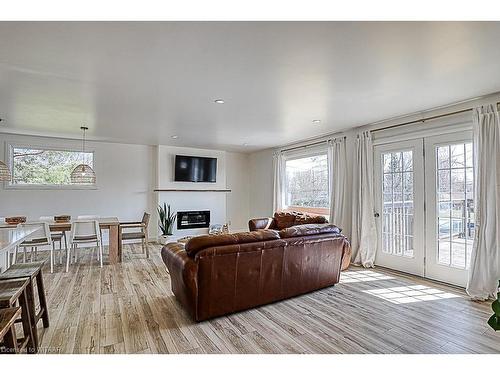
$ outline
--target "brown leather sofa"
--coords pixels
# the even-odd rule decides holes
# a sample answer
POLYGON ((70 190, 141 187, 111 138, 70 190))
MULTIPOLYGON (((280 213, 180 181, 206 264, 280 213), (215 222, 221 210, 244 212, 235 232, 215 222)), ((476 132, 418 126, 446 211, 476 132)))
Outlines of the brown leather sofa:
POLYGON ((288 298, 336 284, 339 279, 342 257, 350 248, 350 244, 337 227, 330 224, 307 224, 284 229, 279 231, 267 229, 235 234, 193 237, 186 245, 178 243, 170 243, 164 246, 161 252, 162 258, 170 273, 172 291, 176 297, 195 321, 200 321, 288 298))
MULTIPOLYGON (((273 217, 259 218, 251 219, 248 224, 250 232, 251 231, 266 229, 282 230, 286 228, 290 228, 296 225, 301 225, 305 223, 310 224, 320 224, 327 223, 327 220, 322 216, 312 216, 296 212, 276 212, 273 217)), ((351 248, 349 247, 344 254, 342 261, 341 271, 346 270, 349 266, 351 262, 351 248)))

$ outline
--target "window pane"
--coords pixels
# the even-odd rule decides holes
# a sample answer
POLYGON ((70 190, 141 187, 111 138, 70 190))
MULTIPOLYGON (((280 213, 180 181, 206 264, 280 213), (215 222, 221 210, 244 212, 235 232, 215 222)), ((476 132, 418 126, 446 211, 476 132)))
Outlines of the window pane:
POLYGON ((405 172, 407 173, 403 173, 403 199, 406 201, 413 201, 413 173, 409 172, 405 172))
POLYGON ((465 208, 465 201, 463 200, 454 200, 451 205, 451 217, 456 218, 461 218, 465 217, 466 213, 465 208))
POLYGON ((466 264, 465 253, 466 255, 466 245, 465 241, 461 241, 459 242, 452 242, 451 247, 452 245, 451 258, 451 264, 456 267, 465 268, 466 264))
POLYGON ((472 143, 468 143, 465 145, 466 149, 466 166, 472 168, 473 166, 473 150, 472 143))
POLYGON ((465 238, 465 220, 461 219, 452 219, 452 230, 451 234, 452 238, 452 241, 458 241, 465 238))
POLYGON ((387 173, 391 172, 391 154, 384 154, 383 157, 383 173, 387 173))
POLYGON ((383 188, 383 192, 386 194, 392 194, 392 187, 393 179, 392 174, 384 174, 383 188))
POLYGON ((391 168, 393 172, 401 172, 402 170, 402 153, 396 152, 398 153, 392 153, 392 163, 391 168))
POLYGON ((468 268, 470 264, 470 256, 472 248, 475 228, 474 223, 474 179, 472 142, 436 147, 438 170, 437 174, 438 222, 438 238, 437 242, 438 250, 438 261, 446 265, 459 268, 468 268), (447 162, 448 153, 451 161, 447 162))
POLYGON ((285 164, 286 172, 286 183, 285 202, 287 206, 293 206, 319 208, 329 208, 328 171, 328 163, 326 154, 319 155, 297 159, 287 160, 285 164))
POLYGON ((382 251, 393 255, 410 257, 414 257, 413 243, 413 151, 402 151, 400 152, 390 152, 382 155, 383 164, 382 167, 384 172, 382 185, 384 204, 382 234, 382 251))
POLYGON ((412 171, 413 169, 413 163, 412 152, 410 151, 406 151, 402 153, 403 155, 403 170, 406 171, 412 171))
POLYGON ((451 244, 449 241, 438 241, 438 261, 439 263, 448 265, 450 264, 450 260, 451 244))
POLYGON ((439 207, 438 216, 443 217, 450 217, 451 213, 451 202, 440 202, 438 203, 439 207))
POLYGON ((449 168, 450 164, 449 156, 449 146, 442 146, 437 148, 437 154, 438 168, 440 169, 449 168))
POLYGON ((443 201, 449 201, 450 199, 450 170, 441 170, 439 171, 438 172, 437 180, 438 188, 438 200, 443 201))
MULTIPOLYGON (((465 192, 465 172, 462 168, 458 170, 451 170, 451 190, 453 194, 451 195, 455 196, 454 192, 455 193, 461 193, 465 192)), ((458 196, 460 197, 464 196, 459 194, 458 196)))
POLYGON ((461 168, 465 167, 465 145, 463 144, 459 144, 457 145, 452 145, 450 146, 451 152, 451 168, 461 168))
POLYGON ((402 193, 402 174, 400 173, 396 173, 392 175, 393 177, 393 189, 394 193, 402 193))
POLYGON ((65 151, 16 147, 12 147, 12 153, 13 185, 71 185, 70 176, 71 172, 78 164, 83 163, 93 167, 93 153, 89 152, 84 153, 76 151, 65 151))
POLYGON ((450 219, 444 218, 438 218, 438 238, 442 240, 450 240, 450 219))
POLYGON ((468 168, 465 170, 466 180, 466 189, 467 195, 471 197, 472 199, 472 195, 474 191, 474 183, 473 168, 468 168))

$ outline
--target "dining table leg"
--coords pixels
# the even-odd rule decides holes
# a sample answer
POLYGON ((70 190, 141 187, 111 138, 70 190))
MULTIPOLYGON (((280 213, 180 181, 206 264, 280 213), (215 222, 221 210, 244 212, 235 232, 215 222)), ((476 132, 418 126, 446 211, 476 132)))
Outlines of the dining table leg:
POLYGON ((109 228, 109 263, 111 264, 115 264, 119 262, 120 260, 120 249, 121 245, 119 237, 120 232, 119 228, 119 224, 115 225, 110 225, 109 228))

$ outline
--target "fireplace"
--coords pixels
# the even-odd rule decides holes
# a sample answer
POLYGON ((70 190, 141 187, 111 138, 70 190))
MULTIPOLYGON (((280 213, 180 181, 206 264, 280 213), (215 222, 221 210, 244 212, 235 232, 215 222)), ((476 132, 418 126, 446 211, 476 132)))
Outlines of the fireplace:
POLYGON ((184 229, 205 228, 209 228, 210 222, 210 211, 179 211, 177 214, 177 229, 181 230, 184 229))

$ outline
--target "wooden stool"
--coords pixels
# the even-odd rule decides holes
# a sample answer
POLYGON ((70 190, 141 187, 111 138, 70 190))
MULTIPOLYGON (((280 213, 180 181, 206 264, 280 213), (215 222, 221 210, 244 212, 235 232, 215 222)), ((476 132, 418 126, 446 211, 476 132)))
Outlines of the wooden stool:
POLYGON ((35 262, 31 263, 25 263, 13 265, 3 273, 0 274, 0 280, 7 280, 21 278, 30 278, 30 287, 32 291, 32 295, 34 296, 33 280, 36 279, 36 283, 40 308, 40 311, 33 316, 37 317, 33 323, 35 327, 40 319, 43 319, 43 328, 49 328, 49 322, 48 309, 47 305, 42 272, 42 269, 45 262, 35 262))
POLYGON ((18 301, 21 308, 21 321, 24 335, 19 350, 26 348, 28 353, 36 353, 38 350, 38 340, 36 334, 36 326, 34 332, 32 323, 34 308, 34 299, 32 294, 32 290, 29 286, 30 282, 30 278, 20 278, 22 279, 0 280, 0 307, 13 308, 18 301))
POLYGON ((19 307, 12 308, 0 309, 0 342, 3 341, 5 346, 0 350, 0 354, 15 354, 19 353, 18 348, 17 338, 15 330, 15 322, 21 315, 21 308, 19 307))

